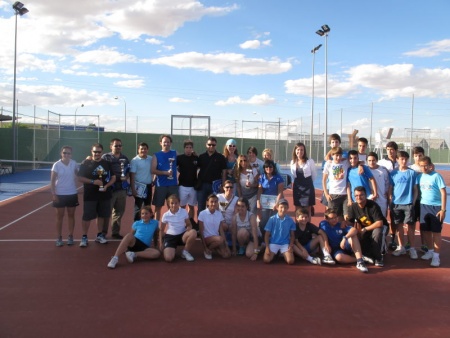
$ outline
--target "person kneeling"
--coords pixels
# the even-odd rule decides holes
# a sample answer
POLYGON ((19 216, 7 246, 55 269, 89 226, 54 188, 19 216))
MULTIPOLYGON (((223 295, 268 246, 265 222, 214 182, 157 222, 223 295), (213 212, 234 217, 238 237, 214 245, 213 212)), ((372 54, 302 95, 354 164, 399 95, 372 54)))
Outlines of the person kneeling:
MULTIPOLYGON (((119 261, 119 256, 125 253, 128 262, 133 263, 136 258, 139 257, 147 259, 157 259, 160 255, 160 251, 151 246, 151 240, 157 238, 158 231, 158 222, 154 218, 154 214, 149 206, 143 206, 140 211, 141 220, 133 223, 132 228, 132 232, 127 234, 121 241, 114 255, 111 259, 107 266, 109 268, 114 269, 119 261)), ((154 240, 154 244, 156 248, 156 244, 154 240)))
POLYGON ((287 264, 294 264, 294 258, 293 249, 295 237, 295 230, 296 228, 295 223, 291 217, 286 214, 289 207, 287 200, 283 199, 280 199, 277 204, 277 214, 271 216, 265 226, 265 239, 266 247, 264 255, 264 263, 270 263, 278 252, 282 253, 287 264))

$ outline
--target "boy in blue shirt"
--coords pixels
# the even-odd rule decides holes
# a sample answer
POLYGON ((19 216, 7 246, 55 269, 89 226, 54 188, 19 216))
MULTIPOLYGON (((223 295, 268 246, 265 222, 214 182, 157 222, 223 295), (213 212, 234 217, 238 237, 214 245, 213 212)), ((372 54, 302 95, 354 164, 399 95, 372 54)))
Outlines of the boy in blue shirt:
POLYGON ((270 263, 274 257, 279 251, 283 255, 287 264, 293 264, 294 262, 293 245, 294 247, 296 225, 292 218, 287 213, 289 206, 286 199, 280 199, 277 204, 277 214, 269 218, 264 229, 265 231, 265 239, 266 247, 264 255, 264 263, 270 263))
POLYGON ((404 225, 407 225, 408 229, 408 239, 411 244, 411 247, 409 251, 410 258, 414 260, 418 258, 417 252, 414 247, 415 231, 414 204, 417 197, 418 191, 416 183, 416 174, 414 170, 408 167, 409 154, 404 151, 399 151, 397 154, 398 169, 394 169, 390 174, 390 181, 391 185, 389 189, 389 197, 391 204, 391 211, 393 215, 394 226, 397 230, 398 242, 398 246, 393 253, 394 256, 398 256, 406 254, 404 238, 404 225))
POLYGON ((356 202, 354 194, 354 189, 359 186, 363 186, 366 192, 370 194, 366 197, 369 199, 374 200, 378 197, 377 192, 377 186, 375 180, 371 171, 369 167, 365 165, 358 166, 360 165, 358 152, 355 150, 350 150, 348 153, 348 159, 351 167, 348 169, 347 178, 347 199, 348 207, 352 206, 352 202, 356 202))
POLYGON ((442 224, 444 220, 446 211, 446 188, 445 183, 441 175, 433 170, 434 167, 430 158, 426 156, 420 159, 419 163, 422 173, 418 176, 416 181, 420 188, 421 193, 420 206, 420 227, 423 232, 427 246, 429 250, 421 258, 425 260, 432 260, 430 265, 433 267, 439 267, 440 263, 439 252, 440 254, 442 224))
POLYGON ((346 226, 341 226, 341 224, 338 220, 338 215, 336 210, 330 208, 325 211, 325 220, 320 223, 320 229, 323 230, 326 235, 325 242, 325 246, 331 247, 332 255, 337 262, 347 264, 356 262, 356 267, 362 272, 367 273, 368 271, 363 258, 370 260, 362 255, 361 246, 357 236, 358 232, 354 227, 348 225, 346 226))

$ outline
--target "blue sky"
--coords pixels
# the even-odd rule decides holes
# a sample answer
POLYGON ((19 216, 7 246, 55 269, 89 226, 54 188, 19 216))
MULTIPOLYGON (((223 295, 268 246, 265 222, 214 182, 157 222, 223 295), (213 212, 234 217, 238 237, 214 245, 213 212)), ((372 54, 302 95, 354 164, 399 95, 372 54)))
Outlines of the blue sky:
MULTIPOLYGON (((343 135, 357 128, 361 137, 394 127, 394 137, 405 137, 405 128, 430 129, 428 137, 450 137, 450 24, 448 18, 450 2, 444 0, 428 1, 383 0, 374 2, 358 1, 253 0, 227 1, 163 0, 146 1, 124 0, 63 2, 59 0, 23 1, 30 12, 18 20, 17 96, 23 121, 33 114, 34 104, 38 115, 46 116, 48 110, 61 114, 62 123, 73 123, 75 109, 78 115, 76 124, 97 123, 91 116, 100 116, 100 124, 111 130, 123 130, 125 103, 127 110, 127 131, 170 133, 170 115, 211 115, 212 135, 239 135, 243 121, 256 121, 245 125, 246 134, 250 135, 269 122, 280 120, 283 125, 289 124, 290 133, 310 131, 312 75, 312 48, 326 41, 315 33, 324 23, 331 28, 328 40, 328 133, 341 132, 341 120, 343 135), (372 125, 370 120, 373 104, 372 125)), ((12 104, 14 36, 14 14, 11 7, 12 1, 0 1, 0 105, 9 110, 12 104)), ((314 133, 322 133, 324 128, 325 46, 315 56, 315 80, 314 133)), ((179 127, 187 128, 188 123, 181 118, 179 127)), ((198 122, 197 128, 204 128, 204 120, 198 122)))

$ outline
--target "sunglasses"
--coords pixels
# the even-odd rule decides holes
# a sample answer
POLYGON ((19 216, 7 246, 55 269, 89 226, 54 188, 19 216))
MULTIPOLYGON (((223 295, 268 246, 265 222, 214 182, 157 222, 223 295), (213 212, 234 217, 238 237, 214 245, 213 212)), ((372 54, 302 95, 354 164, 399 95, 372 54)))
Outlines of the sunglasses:
POLYGON ((214 147, 217 145, 215 144, 207 144, 208 147, 214 147))
POLYGON ((115 148, 122 147, 122 145, 114 145, 115 148))
POLYGON ((230 145, 227 146, 231 147, 236 147, 236 145, 230 144, 230 145))
POLYGON ((231 186, 225 186, 224 189, 233 189, 233 187, 231 186))
POLYGON ((102 151, 91 151, 95 154, 99 154, 103 152, 102 151))
POLYGON ((64 155, 71 155, 71 152, 63 152, 64 155))

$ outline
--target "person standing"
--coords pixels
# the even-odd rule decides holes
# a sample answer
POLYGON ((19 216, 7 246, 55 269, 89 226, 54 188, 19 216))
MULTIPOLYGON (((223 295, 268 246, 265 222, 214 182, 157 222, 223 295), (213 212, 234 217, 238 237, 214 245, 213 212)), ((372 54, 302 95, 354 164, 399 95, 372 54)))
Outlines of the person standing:
POLYGON ((148 206, 151 204, 152 196, 152 173, 151 169, 152 157, 148 155, 148 144, 144 142, 140 142, 137 149, 138 154, 131 160, 130 167, 130 182, 132 194, 135 200, 134 209, 134 221, 138 221, 140 218, 140 211, 143 206, 148 206), (146 187, 140 190, 135 188, 138 186, 146 187))
POLYGON ((315 163, 312 159, 308 158, 305 145, 302 143, 297 143, 293 150, 291 165, 290 164, 291 173, 294 177, 293 190, 293 200, 296 210, 303 208, 307 208, 309 216, 312 214, 311 210, 315 203, 315 190, 313 182, 316 179, 317 175, 315 163))
POLYGON ((170 135, 161 135, 159 139, 161 147, 161 151, 155 153, 152 159, 152 172, 156 177, 155 189, 152 203, 155 207, 155 219, 160 222, 161 216, 161 209, 168 197, 174 194, 178 196, 179 189, 178 189, 177 166, 177 153, 175 150, 171 150, 172 138, 170 135))
POLYGON ((216 151, 217 141, 215 137, 209 137, 206 143, 207 151, 199 155, 198 164, 199 169, 198 176, 199 184, 197 192, 198 209, 197 212, 198 214, 206 208, 206 202, 207 198, 213 191, 213 182, 221 179, 222 185, 225 181, 227 165, 225 157, 220 153, 216 151))
POLYGON ((63 146, 61 150, 61 159, 54 164, 51 170, 51 187, 53 206, 56 210, 56 225, 57 235, 56 246, 60 247, 64 245, 62 238, 62 225, 63 223, 65 210, 67 210, 69 234, 68 236, 67 245, 73 245, 73 234, 75 223, 75 208, 79 205, 78 201, 77 186, 78 181, 77 178, 78 167, 76 162, 72 158, 72 147, 68 146, 63 146))
POLYGON ((197 178, 197 173, 198 157, 194 151, 194 145, 192 140, 185 140, 183 145, 184 147, 184 153, 177 156, 176 162, 178 166, 179 178, 178 176, 179 184, 180 206, 184 208, 188 205, 188 210, 189 218, 192 219, 194 218, 194 210, 197 203, 197 196, 196 192, 194 188, 197 178))
MULTIPOLYGON (((128 184, 127 180, 128 178, 129 158, 122 153, 122 141, 117 138, 113 138, 110 142, 110 146, 111 152, 103 154, 102 158, 110 162, 112 173, 116 176, 116 180, 113 186, 111 202, 112 208, 111 222, 112 238, 117 239, 122 239, 123 237, 120 233, 122 218, 125 212, 127 195, 126 190, 128 184)), ((109 220, 105 220, 102 233, 106 236, 108 231, 109 220)))
POLYGON ((84 203, 83 208, 82 227, 83 235, 80 243, 80 247, 85 247, 89 244, 87 235, 91 220, 97 218, 98 233, 95 241, 102 244, 108 243, 102 231, 105 220, 109 219, 111 212, 111 186, 116 182, 116 176, 111 174, 111 166, 109 162, 101 158, 103 150, 103 146, 97 142, 91 147, 92 155, 92 159, 87 159, 82 162, 78 174, 79 180, 84 186, 84 190, 83 199, 84 203))
POLYGON ((233 172, 234 172, 234 168, 237 164, 238 153, 236 140, 232 139, 228 139, 224 147, 223 154, 226 159, 227 165, 227 170, 226 179, 232 181, 230 182, 235 183, 233 172))

